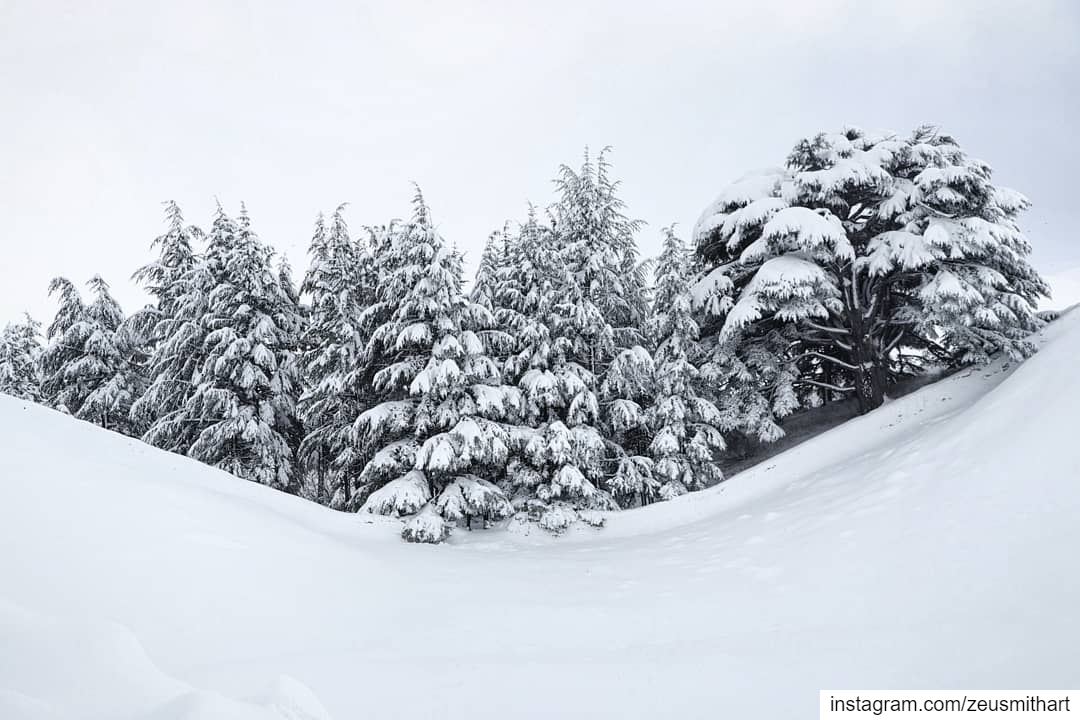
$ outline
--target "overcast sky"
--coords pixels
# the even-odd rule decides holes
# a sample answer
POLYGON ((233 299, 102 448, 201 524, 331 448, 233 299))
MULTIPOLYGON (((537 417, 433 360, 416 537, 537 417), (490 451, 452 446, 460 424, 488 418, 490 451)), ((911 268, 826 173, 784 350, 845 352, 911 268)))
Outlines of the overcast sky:
POLYGON ((584 146, 614 145, 612 158, 632 214, 649 222, 639 239, 645 256, 658 252, 660 227, 675 221, 688 233, 699 212, 726 183, 755 167, 779 164, 798 138, 849 124, 907 132, 919 123, 935 122, 996 169, 996 180, 1027 194, 1036 204, 1025 220, 1038 267, 1049 273, 1080 265, 1076 171, 1080 164, 1080 2, 737 2, 393 1, 297 2, 0 0, 0 321, 26 310, 48 322, 54 310, 45 286, 58 273, 80 282, 100 272, 129 311, 144 302, 129 274, 152 256, 148 244, 163 229, 162 200, 178 200, 190 220, 207 226, 215 196, 232 211, 245 200, 259 235, 289 255, 299 276, 315 214, 347 201, 353 228, 408 214, 412 180, 421 183, 443 235, 476 256, 489 231, 523 215, 528 199, 544 205, 552 198, 551 179, 559 163, 577 164, 584 146))

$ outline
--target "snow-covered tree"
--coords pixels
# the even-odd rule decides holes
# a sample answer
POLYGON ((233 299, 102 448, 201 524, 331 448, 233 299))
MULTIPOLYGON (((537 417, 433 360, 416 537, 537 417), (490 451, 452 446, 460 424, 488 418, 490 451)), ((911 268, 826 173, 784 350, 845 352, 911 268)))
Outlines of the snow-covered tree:
POLYGON ((627 218, 604 151, 595 162, 587 153, 579 171, 562 165, 556 180, 558 198, 543 222, 534 208, 516 233, 504 233, 503 268, 496 282, 477 283, 480 288, 497 287, 494 292, 483 292, 515 344, 504 362, 504 378, 520 387, 525 402, 524 425, 511 432, 511 457, 503 483, 516 509, 539 521, 540 525, 557 533, 579 519, 599 525, 604 517, 596 511, 617 508, 616 499, 637 503, 638 490, 650 484, 651 460, 646 454, 647 430, 644 408, 652 373, 652 360, 644 346, 643 325, 649 310, 644 266, 638 263, 634 235, 641 223, 627 218))
POLYGON ((193 312, 190 303, 198 260, 193 246, 205 236, 197 226, 187 224, 179 207, 175 202, 167 202, 165 213, 169 229, 153 241, 152 246, 158 249, 158 258, 137 270, 132 277, 154 298, 154 303, 131 317, 132 327, 146 342, 148 356, 143 366, 148 386, 132 405, 131 418, 134 425, 142 430, 147 441, 170 450, 180 449, 177 444, 165 441, 168 434, 162 435, 160 425, 150 437, 145 434, 160 420, 176 413, 190 393, 196 355, 192 353, 190 332, 201 317, 201 308, 193 312))
POLYGON ((110 293, 108 284, 98 275, 87 282, 94 299, 86 305, 74 285, 65 278, 55 278, 50 285, 50 294, 59 295, 60 308, 48 331, 49 344, 42 353, 41 364, 44 377, 42 387, 44 397, 52 406, 108 429, 128 433, 132 432, 128 413, 135 398, 142 392, 143 382, 132 359, 134 351, 120 330, 124 320, 123 311, 110 293))
POLYGON ((66 381, 65 369, 82 356, 85 343, 92 329, 86 321, 86 307, 75 285, 65 278, 58 277, 52 280, 49 287, 49 294, 58 298, 58 309, 46 332, 47 344, 40 357, 42 380, 42 396, 45 403, 56 409, 69 414, 80 407, 88 391, 83 386, 66 381))
POLYGON ((165 212, 168 230, 153 241, 152 246, 158 249, 159 255, 157 259, 145 265, 135 272, 133 277, 155 300, 156 315, 161 318, 168 318, 178 298, 182 293, 181 280, 189 273, 196 263, 194 245, 204 237, 203 231, 195 225, 187 224, 180 208, 175 202, 171 201, 166 204, 165 212))
POLYGON ((743 370, 756 377, 753 395, 776 416, 814 395, 855 395, 864 413, 882 403, 889 382, 899 374, 921 369, 929 359, 948 365, 984 361, 1000 350, 1019 360, 1035 350, 1027 336, 1039 326, 1034 303, 1048 288, 1026 260, 1031 248, 1016 221, 1029 202, 1016 192, 992 184, 990 166, 968 157, 952 138, 931 127, 921 127, 908 137, 867 133, 854 128, 801 141, 789 155, 786 167, 750 174, 729 187, 704 212, 695 230, 698 254, 711 271, 697 287, 698 301, 714 313, 717 347, 722 347, 733 377, 743 370), (774 377, 764 383, 756 369, 767 367, 774 377))
POLYGON ((133 435, 129 409, 146 386, 138 364, 142 350, 137 344, 138 336, 128 332, 123 311, 110 293, 108 284, 97 275, 87 284, 94 298, 87 306, 87 320, 96 328, 84 345, 85 356, 70 368, 70 372, 86 377, 98 375, 101 379, 84 400, 76 416, 96 423, 106 428, 133 435))
POLYGON ((574 352, 593 375, 599 375, 602 368, 619 350, 640 344, 642 327, 648 314, 648 295, 644 269, 637 262, 637 249, 634 236, 643 223, 625 216, 625 204, 618 195, 619 183, 611 179, 606 147, 594 162, 587 151, 581 169, 576 171, 565 165, 561 166, 555 182, 559 196, 554 208, 554 240, 567 274, 567 293, 564 311, 576 335, 574 352))
POLYGON ((652 437, 647 416, 656 392, 655 363, 651 353, 640 345, 620 351, 606 369, 600 393, 609 452, 613 457, 615 472, 606 484, 614 496, 623 507, 647 503, 654 498, 659 484, 654 475, 654 462, 647 452, 652 437))
MULTIPOLYGON (((506 329, 514 343, 505 362, 504 374, 508 382, 519 384, 530 370, 550 370, 552 351, 549 325, 552 321, 558 288, 567 281, 560 257, 554 251, 551 227, 540 222, 535 207, 530 206, 527 219, 514 236, 507 236, 504 250, 505 264, 497 282, 491 282, 495 290, 492 302, 500 326, 506 329)), ((545 382, 526 395, 526 423, 536 426, 550 415, 550 410, 567 404, 551 395, 545 382)))
MULTIPOLYGON (((554 294, 549 323, 551 342, 551 372, 567 403, 558 415, 572 437, 572 459, 549 462, 548 482, 537 487, 538 500, 554 505, 555 514, 564 519, 576 512, 582 518, 595 523, 599 517, 589 511, 614 507, 616 499, 635 503, 651 483, 651 463, 643 454, 645 422, 642 405, 649 392, 653 361, 643 346, 642 328, 648 313, 648 295, 643 267, 638 262, 634 236, 642 223, 626 216, 624 203, 618 195, 619 183, 611 179, 605 148, 594 162, 587 153, 579 171, 563 165, 555 182, 559 195, 553 210, 552 245, 559 256, 551 286, 554 294)), ((552 458, 565 458, 559 449, 563 429, 556 426, 546 428, 552 458)), ((551 515, 540 524, 558 530, 558 519, 551 515)))
MULTIPOLYGON (((299 400, 305 388, 301 358, 302 346, 309 322, 308 309, 300 300, 299 291, 293 280, 292 269, 287 257, 280 255, 277 264, 277 284, 280 292, 278 307, 274 317, 281 333, 282 345, 278 358, 279 368, 274 380, 276 399, 274 405, 276 416, 275 425, 285 438, 294 459, 299 460, 300 447, 306 433, 299 411, 299 400)), ((303 469, 298 461, 294 468, 294 482, 292 491, 303 492, 303 469)))
POLYGON ((540 221, 534 208, 530 207, 528 218, 515 235, 507 237, 505 270, 495 300, 502 323, 513 340, 511 349, 502 367, 505 380, 519 388, 523 403, 520 426, 510 432, 511 454, 502 484, 517 510, 538 521, 542 526, 558 532, 579 518, 579 510, 587 520, 599 521, 591 509, 612 507, 610 497, 598 489, 581 468, 598 481, 603 475, 604 444, 601 436, 592 425, 571 429, 566 423, 570 407, 578 397, 579 416, 590 403, 595 407, 595 394, 585 386, 573 365, 556 351, 552 333, 561 291, 570 283, 550 226, 540 221))
POLYGON ((0 393, 26 400, 37 402, 41 401, 41 378, 39 370, 39 361, 42 350, 40 338, 41 334, 41 324, 26 314, 22 323, 8 323, 0 334, 0 393))
POLYGON ((205 332, 200 348, 201 364, 192 379, 194 388, 176 420, 193 424, 199 431, 186 452, 192 457, 247 479, 292 492, 296 490, 293 473, 294 455, 288 439, 296 424, 291 414, 298 386, 293 349, 296 339, 290 334, 297 325, 293 307, 271 265, 272 253, 251 228, 246 211, 235 222, 219 207, 207 248, 207 269, 214 282, 206 300, 206 312, 195 335, 205 332))
POLYGON ((142 436, 144 441, 163 449, 186 455, 200 434, 214 418, 201 415, 192 403, 208 352, 207 336, 210 331, 210 293, 224 279, 224 253, 233 243, 237 229, 235 221, 227 215, 219 203, 207 237, 206 252, 193 258, 184 271, 177 273, 168 293, 170 297, 169 310, 162 312, 156 330, 160 338, 148 362, 150 382, 147 390, 133 408, 133 416, 150 420, 150 426, 142 436))
POLYGON ((461 256, 446 246, 431 222, 429 210, 418 190, 412 220, 400 227, 389 249, 398 256, 388 263, 395 269, 379 283, 377 305, 393 306, 392 315, 373 332, 367 354, 391 360, 374 375, 374 385, 382 400, 358 417, 354 431, 369 459, 359 478, 358 496, 365 498, 363 511, 411 518, 402 532, 409 541, 439 542, 448 534, 451 523, 494 520, 507 516, 512 509, 501 489, 491 481, 500 474, 509 454, 506 420, 513 420, 520 408, 520 395, 514 388, 502 386, 499 367, 487 354, 480 334, 495 322, 489 310, 463 296, 461 256))
POLYGON ((660 497, 666 499, 720 482, 722 474, 715 460, 715 453, 725 447, 721 431, 724 421, 719 410, 708 397, 707 381, 697 366, 704 360, 687 281, 692 273, 689 252, 670 226, 665 231, 663 251, 657 262, 654 310, 649 329, 656 347, 654 379, 655 399, 648 411, 648 424, 651 430, 650 454, 654 460, 653 474, 660 497))
POLYGON ((317 499, 337 508, 347 507, 351 500, 351 477, 359 473, 362 467, 351 433, 352 424, 363 409, 362 374, 366 340, 360 320, 363 312, 374 300, 374 278, 371 257, 364 246, 351 240, 343 213, 344 205, 334 212, 328 229, 320 214, 309 250, 310 263, 301 291, 310 298, 310 316, 305 335, 302 362, 307 387, 300 399, 300 414, 307 431, 300 448, 301 457, 316 476, 317 499))
POLYGON ((509 229, 505 227, 500 231, 492 232, 485 244, 470 293, 470 300, 483 305, 494 313, 500 304, 500 290, 507 268, 507 240, 509 229))

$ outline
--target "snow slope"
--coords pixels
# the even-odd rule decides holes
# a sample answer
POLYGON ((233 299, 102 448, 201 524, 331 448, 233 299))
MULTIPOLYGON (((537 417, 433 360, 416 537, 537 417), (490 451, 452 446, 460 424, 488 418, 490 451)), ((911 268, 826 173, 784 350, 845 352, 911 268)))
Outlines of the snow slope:
POLYGON ((815 717, 819 688, 1004 688, 1075 687, 1080 679, 1080 575, 1073 570, 1080 537, 1080 451, 1074 418, 1080 397, 1075 371, 1080 348, 1080 313, 1073 312, 1045 330, 1043 351, 1019 368, 976 368, 922 389, 766 461, 710 491, 611 517, 609 527, 552 540, 540 533, 457 533, 448 546, 411 546, 398 541, 394 523, 327 511, 37 407, 0 397, 0 718, 38 718, 223 719, 591 717, 772 718, 815 717))

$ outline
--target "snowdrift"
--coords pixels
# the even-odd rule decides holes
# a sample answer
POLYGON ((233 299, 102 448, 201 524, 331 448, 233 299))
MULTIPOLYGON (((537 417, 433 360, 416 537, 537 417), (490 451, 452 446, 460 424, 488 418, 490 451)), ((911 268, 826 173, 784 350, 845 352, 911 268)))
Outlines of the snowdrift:
POLYGON ((1040 354, 1021 366, 972 368, 795 447, 707 492, 610 517, 608 528, 552 539, 542 533, 460 532, 444 547, 416 547, 399 542, 394 523, 324 510, 27 403, 0 397, 0 717, 10 720, 53 718, 234 719, 592 717, 772 718, 816 717, 819 688, 1002 688, 1075 687, 1080 663, 1080 575, 1073 570, 1080 535, 1080 454, 1075 417, 1079 401, 1080 313, 1072 312, 1045 330, 1040 354))

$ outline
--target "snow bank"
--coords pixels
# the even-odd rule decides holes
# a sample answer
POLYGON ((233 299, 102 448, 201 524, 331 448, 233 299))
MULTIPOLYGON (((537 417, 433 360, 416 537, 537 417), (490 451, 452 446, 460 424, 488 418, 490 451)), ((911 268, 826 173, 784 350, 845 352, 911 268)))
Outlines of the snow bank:
POLYGON ((818 688, 1070 687, 1080 664, 1080 576, 1069 571, 1080 539, 1080 448, 1075 441, 1080 313, 1073 312, 1046 328, 1042 351, 1024 365, 976 367, 895 401, 741 473, 715 489, 638 510, 610 515, 605 530, 572 530, 562 538, 501 532, 458 532, 445 547, 416 547, 397 540, 399 526, 384 519, 334 513, 8 397, 0 399, 0 718, 292 718, 362 718, 809 717, 816 713, 818 688))
POLYGON ((163 673, 148 657, 135 635, 121 624, 94 618, 49 617, 6 603, 0 609, 0 716, 6 720, 65 720, 77 718, 144 718, 156 720, 328 720, 329 716, 310 690, 294 679, 280 676, 259 701, 240 701, 226 698, 216 693, 198 690, 163 673))

